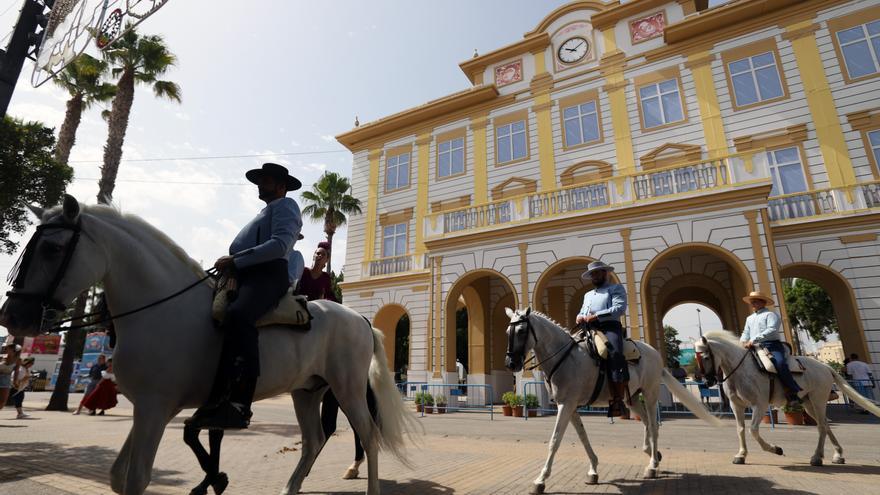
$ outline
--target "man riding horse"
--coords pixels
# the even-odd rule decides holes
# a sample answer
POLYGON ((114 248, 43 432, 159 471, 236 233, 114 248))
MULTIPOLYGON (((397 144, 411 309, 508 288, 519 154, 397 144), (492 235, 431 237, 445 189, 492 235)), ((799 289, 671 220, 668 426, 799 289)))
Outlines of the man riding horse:
POLYGON ((258 333, 255 324, 258 319, 274 307, 289 288, 288 259, 302 227, 301 213, 298 205, 294 199, 286 197, 286 193, 301 188, 301 182, 290 175, 284 166, 266 162, 261 168, 248 171, 245 178, 258 186, 259 198, 267 204, 254 219, 245 226, 234 239, 229 249, 230 255, 219 258, 214 266, 227 277, 232 289, 237 289, 237 296, 227 307, 221 330, 224 335, 224 342, 216 377, 208 403, 200 408, 186 421, 186 425, 200 429, 246 429, 252 414, 250 409, 260 371, 259 360, 258 333))
POLYGON ((771 353, 774 366, 785 390, 785 394, 789 407, 803 402, 799 394, 802 390, 794 379, 788 365, 785 346, 779 341, 781 320, 777 313, 768 309, 767 306, 773 306, 774 302, 772 298, 758 291, 753 291, 742 300, 750 305, 755 312, 747 317, 740 340, 746 349, 751 349, 757 345, 764 347, 771 353))
POLYGON ((591 281, 595 288, 585 294, 582 307, 577 317, 577 323, 601 331, 609 341, 609 353, 606 363, 612 397, 609 402, 608 417, 622 416, 627 412, 623 401, 625 388, 629 380, 628 365, 624 357, 623 350, 625 332, 620 320, 627 308, 627 296, 625 288, 621 285, 608 282, 608 273, 614 271, 614 267, 600 261, 589 263, 587 271, 580 275, 582 279, 591 281))

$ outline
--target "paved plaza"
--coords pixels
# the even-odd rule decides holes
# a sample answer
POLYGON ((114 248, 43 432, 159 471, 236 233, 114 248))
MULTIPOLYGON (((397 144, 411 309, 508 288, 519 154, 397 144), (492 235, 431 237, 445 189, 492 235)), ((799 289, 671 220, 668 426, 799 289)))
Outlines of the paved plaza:
MULTIPOLYGON (((751 440, 748 466, 730 464, 737 447, 732 420, 723 429, 714 429, 693 419, 668 418, 661 427, 660 445, 664 456, 659 480, 642 480, 640 476, 647 459, 641 452, 642 424, 624 420, 610 426, 605 418, 590 416, 583 418, 600 460, 600 485, 586 486, 586 455, 569 428, 547 485, 547 493, 607 493, 638 494, 704 493, 715 494, 768 493, 790 495, 813 493, 876 494, 880 466, 880 421, 838 412, 834 428, 845 449, 847 464, 814 468, 807 464, 816 440, 815 428, 782 426, 761 428, 768 440, 784 447, 787 456, 779 457, 759 451, 751 440)), ((526 493, 542 465, 553 418, 505 418, 498 414, 492 422, 487 414, 462 413, 428 416, 419 420, 425 429, 420 448, 411 448, 412 470, 383 454, 379 460, 383 494, 503 494, 526 493)), ((27 400, 33 420, 11 420, 14 410, 0 410, 0 495, 67 494, 110 494, 108 470, 130 427, 131 405, 125 401, 103 418, 41 411, 50 396, 45 393, 32 393, 27 400)), ((281 490, 299 458, 299 438, 291 403, 285 396, 258 403, 252 428, 246 432, 227 434, 223 447, 223 469, 231 478, 228 494, 275 494, 281 490)), ((202 477, 195 459, 182 441, 183 414, 169 426, 161 444, 148 494, 186 494, 202 477)), ((328 444, 302 489, 307 493, 364 493, 366 479, 347 481, 339 479, 353 456, 352 433, 341 416, 339 432, 328 444)), ((830 462, 830 444, 825 452, 830 462)))

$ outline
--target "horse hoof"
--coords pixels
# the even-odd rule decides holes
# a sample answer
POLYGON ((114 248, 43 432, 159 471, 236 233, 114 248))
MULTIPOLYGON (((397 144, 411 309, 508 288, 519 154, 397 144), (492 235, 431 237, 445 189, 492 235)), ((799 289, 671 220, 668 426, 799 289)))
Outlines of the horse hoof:
POLYGON ((653 479, 657 478, 657 470, 655 469, 648 469, 645 471, 644 478, 647 479, 653 479))
POLYGON ((211 485, 216 495, 222 495, 222 494, 228 486, 229 482, 227 474, 223 472, 219 472, 217 476, 214 481, 211 485))
POLYGON ((190 495, 207 495, 208 492, 206 487, 200 485, 190 490, 190 495))
POLYGON ((357 479, 359 475, 359 470, 354 468, 349 468, 344 474, 341 479, 349 480, 353 479, 357 479))
POLYGON ((845 459, 842 457, 836 457, 832 459, 832 463, 835 464, 841 464, 839 465, 845 464, 845 459))
POLYGON ((819 467, 823 465, 823 460, 820 458, 811 458, 810 463, 810 465, 815 467, 819 467))
POLYGON ((743 457, 734 457, 732 462, 736 465, 741 465, 745 464, 745 458, 743 457))
POLYGON ((659 463, 662 461, 662 453, 658 450, 656 453, 656 462, 659 463))
POLYGON ((589 474, 587 479, 586 484, 590 485, 594 485, 598 484, 598 474, 591 474, 590 476, 589 474))
POLYGON ((545 484, 543 483, 533 484, 531 491, 529 492, 533 495, 540 495, 544 493, 545 488, 545 484))
POLYGON ((782 448, 777 446, 776 448, 775 446, 774 452, 775 454, 780 456, 784 455, 783 449, 782 448))

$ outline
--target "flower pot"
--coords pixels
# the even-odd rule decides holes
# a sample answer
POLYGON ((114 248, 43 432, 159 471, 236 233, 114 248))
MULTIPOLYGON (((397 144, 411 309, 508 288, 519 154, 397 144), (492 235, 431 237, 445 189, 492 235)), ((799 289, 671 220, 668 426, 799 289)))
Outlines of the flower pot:
POLYGON ((421 404, 416 404, 416 412, 420 412, 419 413, 423 412, 424 406, 421 404))
POLYGON ((785 412, 784 415, 788 424, 791 425, 804 425, 804 413, 799 411, 795 412, 785 412))
POLYGON ((523 417, 523 406, 513 406, 513 417, 523 417))
POLYGON ((511 406, 506 404, 502 406, 502 410, 503 416, 512 416, 513 412, 511 406))
POLYGON ((445 404, 442 404, 435 406, 435 409, 438 414, 445 414, 447 410, 447 405, 445 404))
POLYGON ((803 414, 804 418, 804 424, 807 425, 816 426, 817 424, 814 418, 811 417, 808 413, 804 412, 803 414))
POLYGON ((528 417, 536 417, 537 415, 537 411, 536 409, 534 410, 528 410, 528 417))
POLYGON ((626 409, 623 415, 620 416, 621 419, 631 419, 631 414, 629 410, 630 409, 626 409))
MULTIPOLYGON (((762 423, 766 424, 770 424, 771 423, 770 418, 770 416, 765 413, 763 417, 762 418, 762 423)), ((773 419, 773 424, 778 423, 778 417, 777 410, 773 409, 772 411, 773 419)))
POLYGON ((631 419, 638 421, 641 421, 641 417, 637 414, 635 413, 631 413, 631 419))

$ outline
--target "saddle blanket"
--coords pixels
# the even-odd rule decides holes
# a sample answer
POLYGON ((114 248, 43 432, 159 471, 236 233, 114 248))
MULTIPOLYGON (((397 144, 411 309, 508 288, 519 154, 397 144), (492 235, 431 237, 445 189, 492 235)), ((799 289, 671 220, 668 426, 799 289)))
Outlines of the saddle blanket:
MULTIPOLYGON (((608 359, 608 341, 606 336, 600 331, 594 330, 590 330, 590 337, 593 340, 596 351, 602 359, 608 359)), ((624 356, 627 361, 638 361, 641 357, 639 349, 632 340, 628 338, 624 340, 624 356)))
MULTIPOLYGON (((760 348, 756 353, 761 364, 764 368, 765 371, 771 374, 777 374, 777 370, 773 363, 770 352, 764 348, 760 348)), ((790 371, 794 374, 799 374, 804 373, 806 369, 800 359, 794 356, 787 355, 787 361, 790 371)))
MULTIPOLYGON (((274 325, 290 326, 308 329, 312 318, 307 306, 308 299, 304 296, 293 294, 292 287, 279 301, 278 305, 263 316, 256 323, 256 328, 274 325)), ((215 320, 222 323, 224 319, 230 291, 222 287, 215 295, 212 307, 212 315, 215 320)))

